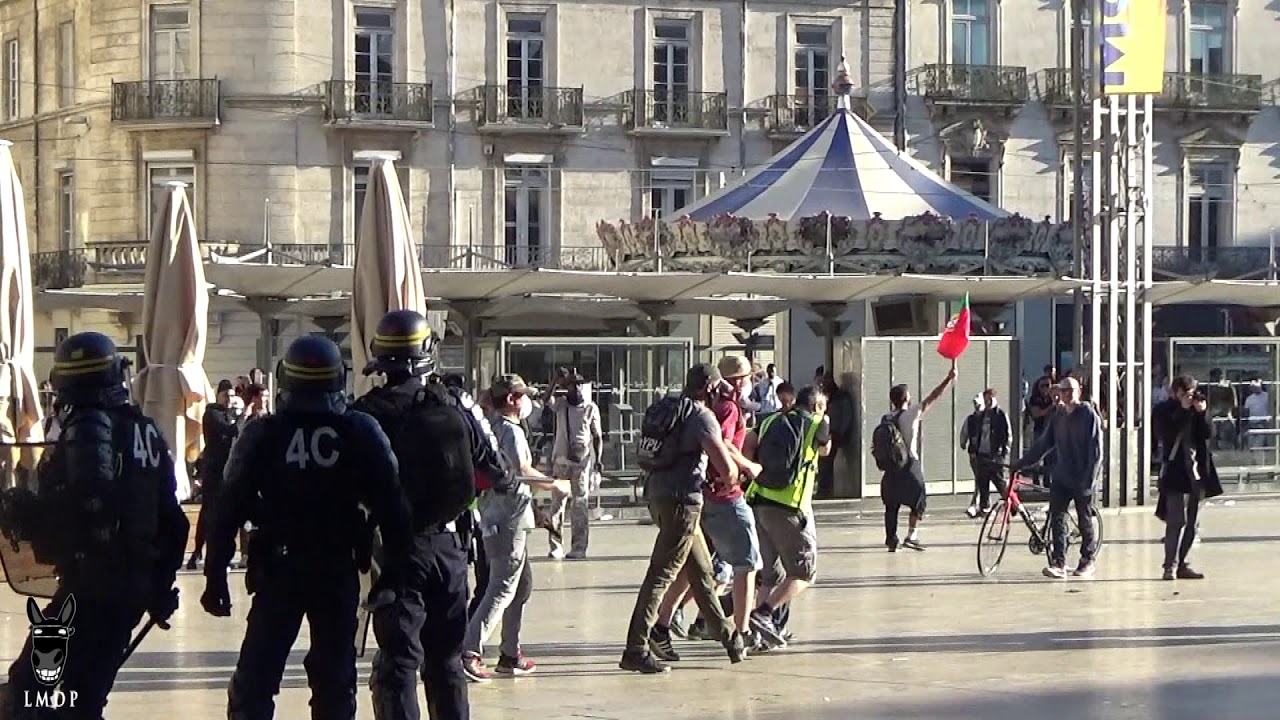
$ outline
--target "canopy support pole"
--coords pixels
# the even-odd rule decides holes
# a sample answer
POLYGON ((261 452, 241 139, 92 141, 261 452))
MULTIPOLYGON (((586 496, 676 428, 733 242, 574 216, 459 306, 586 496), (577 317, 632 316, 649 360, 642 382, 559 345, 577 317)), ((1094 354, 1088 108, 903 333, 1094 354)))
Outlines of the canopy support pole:
POLYGON ((848 324, 837 319, 847 310, 847 305, 843 303, 813 303, 808 307, 819 316, 819 321, 809 321, 810 329, 823 338, 823 368, 834 376, 838 376, 835 366, 835 340, 837 336, 842 335, 848 324))
POLYGON ((735 334, 735 338, 744 345, 744 354, 749 363, 755 361, 755 350, 758 339, 755 333, 766 324, 767 318, 742 318, 731 321, 741 332, 735 334))

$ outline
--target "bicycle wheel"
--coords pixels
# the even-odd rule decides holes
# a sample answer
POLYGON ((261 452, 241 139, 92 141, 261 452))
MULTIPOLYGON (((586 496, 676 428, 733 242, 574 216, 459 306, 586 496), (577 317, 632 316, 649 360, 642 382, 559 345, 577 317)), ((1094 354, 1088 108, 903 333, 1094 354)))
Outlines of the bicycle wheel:
POLYGON ((1001 499, 989 512, 983 522, 977 548, 977 563, 980 575, 989 576, 996 571, 1005 553, 1010 532, 1011 516, 1006 510, 1006 503, 1001 499))

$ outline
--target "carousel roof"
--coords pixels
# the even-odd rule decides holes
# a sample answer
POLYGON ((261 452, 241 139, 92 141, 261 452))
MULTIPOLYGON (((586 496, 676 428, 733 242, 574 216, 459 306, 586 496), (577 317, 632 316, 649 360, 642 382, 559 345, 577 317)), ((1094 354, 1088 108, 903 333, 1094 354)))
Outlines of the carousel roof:
POLYGON ((767 219, 771 214, 788 221, 827 213, 859 220, 871 219, 875 213, 890 221, 929 213, 962 220, 972 215, 987 221, 1009 214, 951 184, 908 155, 898 152, 894 145, 850 109, 847 94, 832 115, 734 185, 698 201, 675 214, 703 222, 723 213, 751 219, 767 219))

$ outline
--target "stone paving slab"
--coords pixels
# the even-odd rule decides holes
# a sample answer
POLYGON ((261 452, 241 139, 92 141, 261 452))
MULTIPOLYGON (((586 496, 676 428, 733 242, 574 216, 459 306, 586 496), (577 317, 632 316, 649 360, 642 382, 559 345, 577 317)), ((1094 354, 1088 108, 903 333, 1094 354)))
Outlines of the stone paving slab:
MULTIPOLYGON (((1096 580, 1047 581, 1038 574, 1044 561, 1025 550, 1026 530, 1016 527, 1003 565, 995 579, 982 579, 975 571, 976 524, 945 516, 924 531, 928 552, 885 553, 874 517, 837 518, 820 523, 819 586, 795 605, 793 627, 799 639, 792 647, 730 667, 717 644, 682 643, 683 660, 669 676, 642 677, 620 672, 615 663, 654 532, 652 526, 601 526, 593 535, 592 560, 578 563, 535 561, 536 587, 526 621, 526 654, 540 664, 536 676, 472 687, 473 717, 663 719, 683 717, 711 720, 723 718, 1023 720, 1034 717, 1068 720, 1274 720, 1280 716, 1280 584, 1273 575, 1280 538, 1280 503, 1263 501, 1210 507, 1201 518, 1207 538, 1196 550, 1197 565, 1210 576, 1205 582, 1159 582, 1161 525, 1146 512, 1109 516, 1096 580)), ((120 675, 107 717, 206 720, 225 718, 225 688, 243 632, 247 604, 238 575, 232 579, 236 605, 231 619, 212 619, 198 609, 201 577, 185 572, 180 580, 184 603, 170 632, 150 637, 120 675)), ((309 717, 303 661, 306 630, 288 666, 277 718, 309 717)), ((28 629, 21 597, 0 590, 0 658, 15 655, 28 629)), ((364 684, 369 664, 361 662, 360 719, 372 718, 364 684)))

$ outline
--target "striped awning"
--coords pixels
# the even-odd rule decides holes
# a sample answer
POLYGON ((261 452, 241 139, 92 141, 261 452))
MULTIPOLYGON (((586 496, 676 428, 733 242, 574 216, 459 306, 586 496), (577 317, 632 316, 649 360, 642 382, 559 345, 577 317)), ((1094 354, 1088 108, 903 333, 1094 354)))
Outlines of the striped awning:
POLYGON ((864 221, 877 213, 887 221, 931 213, 960 220, 973 216, 986 221, 1009 214, 973 195, 950 184, 916 160, 896 150, 892 143, 849 109, 844 98, 831 116, 731 187, 696 202, 675 214, 703 222, 722 214, 761 220, 773 215, 788 221, 827 213, 864 221))

